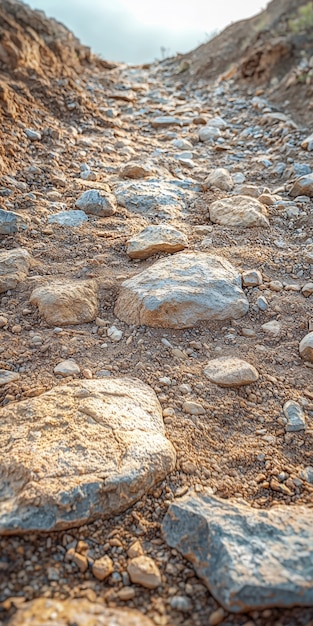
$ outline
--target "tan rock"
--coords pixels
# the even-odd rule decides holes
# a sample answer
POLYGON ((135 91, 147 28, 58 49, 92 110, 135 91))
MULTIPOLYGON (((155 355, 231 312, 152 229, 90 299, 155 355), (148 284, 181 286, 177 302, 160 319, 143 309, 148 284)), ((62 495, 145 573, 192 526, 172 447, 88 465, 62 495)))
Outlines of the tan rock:
POLYGON ((133 558, 144 555, 143 554, 143 550, 140 542, 139 541, 135 541, 130 547, 127 552, 128 557, 131 558, 133 558))
POLYGON ((295 197, 299 196, 304 195, 311 197, 313 197, 313 173, 301 177, 296 180, 289 194, 291 197, 295 197))
POLYGON ((163 252, 174 253, 188 247, 188 240, 186 236, 175 228, 168 225, 155 225, 147 227, 129 240, 127 243, 127 253, 130 258, 139 259, 145 259, 159 252, 163 252))
POLYGON ((37 306, 41 315, 44 317, 49 326, 59 326, 81 324, 91 322, 96 318, 98 311, 98 290, 97 283, 92 280, 90 281, 76 281, 52 282, 51 284, 36 288, 32 293, 30 299, 30 303, 37 306))
POLYGON ((218 168, 212 171, 204 183, 204 189, 207 189, 213 186, 224 191, 231 191, 234 186, 234 182, 231 175, 227 169, 223 168, 218 168))
POLYGON ((96 560, 95 560, 92 566, 92 573, 98 580, 102 581, 109 577, 113 571, 113 560, 108 556, 106 555, 96 560))
POLYGON ((2 250, 0 253, 0 293, 6 292, 7 290, 15 288, 19 282, 23 281, 27 277, 31 258, 27 250, 20 248, 16 248, 12 250, 2 250))
POLYGON ((267 212, 266 207, 257 200, 248 196, 233 196, 231 197, 215 201, 209 208, 210 220, 214 223, 231 227, 237 227, 241 228, 252 227, 269 227, 269 222, 266 216, 267 212))
POLYGON ((138 179, 148 177, 153 174, 153 170, 145 165, 138 163, 133 162, 125 165, 123 169, 120 172, 120 177, 123 178, 138 179))
POLYGON ((145 324, 152 327, 186 328, 195 326, 200 320, 227 319, 236 319, 245 315, 249 306, 248 302, 241 288, 241 278, 239 272, 224 258, 200 252, 195 252, 191 254, 178 253, 173 257, 160 260, 146 270, 122 283, 121 289, 115 307, 115 313, 118 318, 129 324, 145 324))
POLYGON ((54 369, 54 373, 63 377, 74 376, 72 375, 77 375, 80 373, 80 369, 78 365, 74 360, 70 359, 67 360, 59 363, 54 369))
POLYGON ((166 439, 161 407, 153 390, 138 379, 112 378, 76 381, 55 387, 37 397, 10 404, 0 409, 1 437, 0 473, 3 488, 1 496, 0 519, 0 534, 21 533, 29 531, 47 531, 64 529, 82 525, 98 518, 107 518, 122 512, 137 501, 155 485, 166 477, 175 467, 175 451, 170 442, 166 439), (12 439, 12 431, 18 423, 19 437, 12 439))
POLYGON ((301 341, 299 345, 299 350, 301 358, 302 358, 307 361, 313 363, 313 332, 309 332, 301 341))
POLYGON ((153 626, 153 622, 147 617, 138 611, 131 609, 109 608, 105 607, 103 603, 91 602, 86 599, 80 599, 58 600, 43 598, 38 598, 22 605, 10 620, 8 626, 47 626, 48 623, 55 626, 68 626, 71 624, 79 626, 153 626))
POLYGON ((161 575, 159 569, 155 563, 150 557, 144 556, 139 556, 132 559, 129 563, 127 569, 129 575, 132 582, 140 585, 146 588, 150 589, 154 589, 161 584, 161 575))
POLYGON ((212 382, 217 384, 222 387, 238 387, 256 382, 258 380, 259 376, 258 372, 254 366, 244 360, 234 357, 223 357, 211 360, 205 368, 204 371, 205 376, 212 382))

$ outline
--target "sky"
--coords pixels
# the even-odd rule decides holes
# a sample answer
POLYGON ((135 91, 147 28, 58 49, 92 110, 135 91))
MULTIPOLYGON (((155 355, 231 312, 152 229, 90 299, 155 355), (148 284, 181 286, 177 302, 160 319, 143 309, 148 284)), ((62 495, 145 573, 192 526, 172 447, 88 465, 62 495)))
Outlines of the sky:
POLYGON ((53 17, 62 22, 75 33, 84 44, 89 46, 104 59, 134 64, 153 61, 162 57, 187 52, 208 40, 212 35, 234 21, 254 15, 267 5, 267 0, 25 0, 31 7, 43 10, 49 17, 53 17))

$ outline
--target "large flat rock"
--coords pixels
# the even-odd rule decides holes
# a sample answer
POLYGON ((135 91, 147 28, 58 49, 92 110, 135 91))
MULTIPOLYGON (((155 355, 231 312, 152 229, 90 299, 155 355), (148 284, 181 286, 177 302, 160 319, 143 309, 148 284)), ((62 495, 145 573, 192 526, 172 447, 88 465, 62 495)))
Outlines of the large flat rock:
POLYGON ((164 224, 152 225, 147 227, 131 238, 127 243, 127 253, 130 258, 139 259, 145 259, 159 252, 174 253, 188 247, 188 239, 185 235, 172 226, 164 224))
POLYGON ((200 252, 190 253, 178 253, 173 257, 160 260, 143 272, 123 282, 115 307, 115 313, 118 318, 129 324, 142 324, 154 327, 186 328, 195 326, 199 321, 234 319, 240 318, 248 312, 249 305, 246 297, 241 288, 241 278, 239 272, 224 258, 200 252))
POLYGON ((299 506, 278 506, 268 510, 258 510, 237 502, 224 500, 206 494, 198 495, 191 493, 171 504, 163 524, 163 534, 168 544, 182 553, 193 565, 199 577, 203 579, 212 594, 225 609, 236 613, 272 607, 313 606, 313 509, 299 506))
POLYGON ((151 218, 170 219, 177 217, 186 206, 186 201, 190 196, 188 189, 184 189, 177 185, 172 184, 168 181, 148 180, 150 181, 134 182, 125 181, 118 184, 115 189, 116 198, 119 205, 124 207, 131 213, 139 213, 151 218))
POLYGON ((30 297, 30 303, 38 307, 40 313, 50 326, 55 326, 72 325, 92 322, 96 318, 98 311, 98 289, 96 281, 91 280, 87 281, 70 281, 66 280, 62 282, 58 280, 48 285, 37 287, 32 293, 30 297))
POLYGON ((9 626, 48 626, 48 624, 55 626, 153 626, 153 622, 146 616, 136 610, 125 608, 106 608, 102 602, 92 602, 82 598, 78 599, 62 600, 42 598, 38 598, 30 602, 23 604, 9 621, 9 626))
POLYGON ((259 201, 249 196, 245 196, 239 195, 221 199, 212 203, 209 209, 210 220, 214 223, 231 227, 237 227, 241 228, 252 227, 269 227, 269 222, 266 216, 267 212, 266 207, 259 201))
POLYGON ((107 518, 124 510, 138 500, 157 483, 161 481, 175 466, 175 451, 165 436, 161 407, 153 390, 141 381, 134 379, 109 379, 78 381, 56 387, 38 397, 10 405, 0 410, 0 434, 1 446, 0 469, 0 534, 11 534, 32 531, 48 531, 68 528, 86 523, 101 517, 107 518))
POLYGON ((27 250, 20 248, 9 250, 4 250, 0 252, 0 294, 8 290, 16 287, 18 283, 24 280, 27 276, 31 258, 27 250))

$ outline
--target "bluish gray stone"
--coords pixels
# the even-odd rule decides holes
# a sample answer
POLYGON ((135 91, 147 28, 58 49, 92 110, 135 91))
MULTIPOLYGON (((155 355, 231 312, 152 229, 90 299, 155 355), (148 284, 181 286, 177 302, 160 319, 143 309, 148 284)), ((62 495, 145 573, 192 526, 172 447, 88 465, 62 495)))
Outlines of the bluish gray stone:
POLYGON ((287 432, 297 432, 306 429, 306 423, 304 413, 300 405, 294 401, 290 400, 285 403, 283 408, 284 414, 287 420, 287 423, 285 428, 287 432))
POLYGON ((141 182, 122 182, 117 185, 115 191, 118 204, 124 207, 131 213, 141 213, 151 217, 170 219, 179 215, 186 206, 186 201, 191 197, 187 190, 182 189, 177 185, 172 184, 168 181, 149 180, 141 182))
POLYGON ((0 208, 0 234, 14 234, 22 230, 26 230, 28 227, 28 221, 24 219, 21 215, 17 213, 12 211, 7 211, 0 208))
POLYGON ((54 223, 58 224, 62 226, 73 227, 77 227, 89 220, 85 212, 80 210, 70 210, 68 211, 63 211, 50 216, 48 219, 48 223, 54 223))
POLYGON ((276 506, 268 510, 253 509, 247 505, 234 501, 225 500, 206 494, 198 495, 191 493, 171 503, 163 523, 163 535, 169 546, 181 552, 192 564, 198 576, 202 579, 218 602, 227 610, 236 613, 274 607, 313 606, 313 509, 302 506, 276 506))
POLYGON ((75 206, 83 211, 87 214, 95 215, 101 217, 114 215, 116 208, 116 204, 115 197, 111 194, 101 194, 98 189, 91 189, 82 193, 82 194, 78 199, 75 204, 75 206))

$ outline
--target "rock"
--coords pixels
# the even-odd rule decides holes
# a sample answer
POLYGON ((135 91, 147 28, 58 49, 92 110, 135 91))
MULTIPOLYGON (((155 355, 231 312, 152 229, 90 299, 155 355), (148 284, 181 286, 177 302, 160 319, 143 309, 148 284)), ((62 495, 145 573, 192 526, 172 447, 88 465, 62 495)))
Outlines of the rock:
POLYGON ((162 259, 141 273, 123 282, 115 307, 115 313, 118 318, 129 324, 147 325, 153 327, 186 328, 195 326, 201 320, 213 320, 236 319, 245 315, 249 307, 248 302, 241 288, 241 280, 239 272, 224 258, 200 252, 196 252, 191 254, 177 253, 174 257, 162 259))
POLYGON ((249 288, 258 286, 262 284, 263 282, 262 275, 260 271, 256 270, 247 270, 242 273, 242 280, 243 286, 247 287, 249 288))
POLYGON ((11 250, 4 250, 0 251, 0 293, 6 292, 7 290, 15 288, 19 282, 23 281, 27 277, 31 258, 27 250, 20 248, 16 248, 11 250))
POLYGON ((257 381, 259 377, 258 372, 254 366, 244 360, 234 357, 223 357, 211 360, 205 368, 204 371, 205 376, 212 382, 217 384, 222 387, 238 387, 251 384, 257 381))
POLYGON ((32 293, 30 299, 30 303, 37 306, 40 313, 51 327, 59 326, 81 324, 91 322, 96 318, 98 311, 98 290, 96 281, 91 280, 89 281, 76 281, 52 282, 48 285, 36 288, 32 293))
POLYGON ((278 321, 274 320, 271 321, 266 323, 261 326, 262 331, 274 338, 276 338, 280 337, 281 333, 281 325, 278 321))
POLYGON ((75 206, 83 211, 87 214, 90 214, 102 217, 110 216, 114 214, 116 210, 116 202, 115 198, 112 193, 105 196, 96 189, 89 189, 82 193, 82 194, 78 199, 75 204, 75 206))
POLYGON ((182 408, 183 412, 188 414, 195 415, 202 415, 206 413, 206 412, 203 406, 199 403, 191 401, 185 401, 182 408))
POLYGON ((307 466, 302 470, 301 470, 299 474, 302 479, 311 484, 313 484, 313 466, 307 466))
POLYGON ((74 227, 78 227, 85 222, 89 220, 85 212, 80 210, 70 210, 68 211, 62 211, 53 215, 49 216, 48 221, 49 224, 55 223, 61 226, 74 227))
POLYGON ((228 170, 224 168, 217 168, 207 178, 204 183, 204 189, 207 189, 213 186, 224 191, 231 191, 234 186, 234 182, 228 170))
POLYGON ((193 148, 193 144, 189 141, 185 139, 176 139, 171 142, 174 147, 178 149, 184 150, 188 150, 193 148))
POLYGON ((8 370, 0 369, 0 387, 14 382, 18 380, 20 378, 20 374, 15 372, 12 372, 8 370))
POLYGON ((66 555, 66 559, 74 562, 75 564, 82 573, 86 572, 88 569, 88 561, 86 556, 81 554, 77 552, 72 548, 67 551, 66 555))
POLYGON ((127 243, 127 253, 130 258, 139 259, 145 259, 159 252, 165 252, 172 253, 183 250, 184 248, 188 247, 188 240, 186 236, 172 226, 160 224, 155 226, 149 226, 130 239, 127 243))
POLYGON ((273 280, 268 283, 268 286, 270 290, 275 292, 279 292, 283 290, 283 284, 278 280, 273 280))
POLYGON ((118 342, 122 339, 123 333, 122 331, 118 329, 113 325, 107 330, 107 334, 113 342, 118 342))
POLYGON ((301 177, 296 180, 292 188, 289 193, 290 197, 304 196, 302 195, 313 197, 313 173, 306 175, 301 177))
POLYGON ((301 291, 302 291, 302 294, 306 297, 310 297, 313 293, 313 282, 309 282, 304 285, 301 291))
POLYGON ((26 136, 32 141, 40 141, 41 139, 41 133, 38 131, 32 129, 26 128, 24 132, 25 132, 26 136))
POLYGON ((307 361, 313 363, 313 332, 309 332, 301 341, 299 345, 299 350, 301 358, 302 358, 307 361))
POLYGON ((301 143, 301 147, 306 150, 309 151, 313 151, 313 134, 311 134, 301 143))
POLYGON ((15 212, 6 210, 0 209, 0 235, 14 234, 18 232, 23 230, 27 230, 29 223, 28 219, 15 212))
POLYGON ((175 125, 182 126, 182 119, 177 117, 171 116, 159 116, 152 119, 151 124, 154 128, 158 129, 160 128, 164 128, 175 125))
POLYGON ((95 560, 92 566, 92 572, 96 579, 102 581, 109 577, 113 571, 114 568, 112 559, 106 555, 96 560, 95 560))
POLYGON ((186 200, 190 195, 187 191, 173 185, 166 181, 160 181, 151 180, 140 182, 122 182, 118 184, 115 190, 117 201, 119 205, 125 207, 129 212, 142 214, 148 217, 166 219, 170 219, 174 218, 180 214, 182 209, 186 206, 186 200))
POLYGON ((12 534, 33 531, 51 531, 80 526, 99 518, 109 518, 123 511, 136 502, 156 484, 165 478, 175 468, 175 452, 170 442, 166 440, 161 407, 153 390, 139 380, 123 378, 106 378, 104 379, 75 381, 57 387, 37 397, 8 405, 0 410, 2 452, 0 462, 0 473, 2 488, 2 500, 0 514, 0 534, 12 534), (19 437, 11 438, 18 425, 19 437))
POLYGON ((285 428, 286 432, 297 432, 306 428, 306 423, 304 414, 302 409, 300 405, 294 401, 290 400, 285 403, 283 408, 284 414, 287 419, 287 423, 285 428))
POLYGON ((145 165, 138 163, 128 163, 120 172, 120 177, 123 178, 138 179, 148 177, 153 174, 153 170, 145 165))
POLYGON ((274 607, 311 606, 313 602, 313 585, 311 573, 311 566, 313 555, 313 509, 297 506, 276 506, 268 510, 254 509, 244 504, 218 498, 205 493, 200 495, 190 493, 184 497, 175 501, 170 506, 163 522, 163 534, 169 546, 178 550, 192 563, 198 575, 204 582, 218 602, 227 610, 237 613, 274 607))
POLYGON ((184 612, 191 611, 192 607, 191 599, 186 596, 181 596, 175 595, 170 598, 170 605, 172 609, 177 611, 184 612))
POLYGON ((217 626, 223 621, 225 617, 225 613, 223 609, 221 607, 211 613, 209 617, 209 621, 208 622, 209 626, 217 626))
POLYGON ((219 128, 214 126, 206 125, 208 126, 203 126, 199 131, 199 140, 202 142, 206 142, 215 139, 219 138, 221 135, 219 128))
POLYGON ((257 305, 260 310, 265 311, 268 309, 268 302, 265 296, 259 296, 257 299, 257 305))
POLYGON ((61 600, 42 598, 38 598, 32 601, 22 604, 17 611, 9 621, 8 626, 46 626, 51 623, 55 626, 84 626, 126 626, 153 626, 153 622, 147 617, 138 611, 133 609, 113 608, 108 608, 104 606, 103 602, 91 602, 86 599, 75 599, 61 600))
POLYGON ((78 365, 74 360, 70 359, 68 359, 58 364, 54 369, 54 373, 63 377, 65 377, 77 375, 80 373, 80 369, 78 365))
POLYGON ((269 227, 269 222, 266 216, 267 215, 267 211, 264 205, 259 202, 259 201, 248 196, 231 196, 233 197, 220 199, 212 203, 209 209, 210 219, 212 222, 231 227, 239 227, 243 228, 250 227, 269 227))
POLYGON ((157 566, 153 560, 149 557, 143 555, 131 559, 127 567, 128 574, 132 583, 138 584, 148 589, 154 589, 158 587, 161 583, 161 575, 159 570, 157 566))

